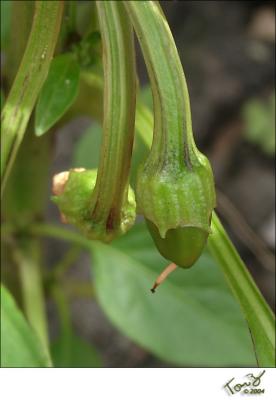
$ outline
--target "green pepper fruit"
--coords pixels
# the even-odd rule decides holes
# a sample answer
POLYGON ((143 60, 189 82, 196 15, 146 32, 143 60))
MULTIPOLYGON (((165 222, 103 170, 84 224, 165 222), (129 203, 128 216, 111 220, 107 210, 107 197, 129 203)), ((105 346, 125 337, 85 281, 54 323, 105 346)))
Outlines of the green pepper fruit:
POLYGON ((138 212, 144 215, 150 232, 158 249, 163 256, 184 268, 189 267, 196 261, 201 254, 209 234, 212 212, 215 206, 215 191, 212 170, 208 160, 196 147, 193 136, 188 89, 181 64, 173 38, 166 20, 158 3, 151 1, 144 2, 124 1, 125 6, 130 16, 140 43, 149 74, 153 96, 154 114, 154 131, 152 147, 149 156, 139 170, 137 177, 136 196, 138 212))
POLYGON ((86 237, 107 242, 124 233, 133 225, 136 216, 135 212, 136 204, 133 190, 129 186, 128 193, 128 197, 125 201, 123 206, 120 210, 119 215, 114 215, 111 211, 109 219, 104 218, 102 221, 95 222, 91 208, 91 198, 96 182, 97 174, 97 170, 72 169, 72 170, 60 173, 54 177, 53 184, 53 192, 56 196, 52 196, 52 200, 57 204, 61 213, 62 221, 67 223, 71 223, 80 229, 86 237))

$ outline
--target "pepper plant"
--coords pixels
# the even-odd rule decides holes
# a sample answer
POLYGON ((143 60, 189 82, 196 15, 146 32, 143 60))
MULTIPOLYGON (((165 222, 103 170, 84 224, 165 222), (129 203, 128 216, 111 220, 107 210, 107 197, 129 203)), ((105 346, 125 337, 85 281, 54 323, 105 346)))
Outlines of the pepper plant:
POLYGON ((72 296, 95 296, 106 315, 124 334, 162 359, 177 365, 217 366, 244 365, 274 366, 274 316, 222 226, 214 210, 216 204, 214 179, 209 161, 197 148, 194 140, 188 90, 179 56, 166 19, 157 1, 102 1, 80 4, 75 1, 0 2, 6 17, 11 19, 3 33, 4 67, 3 92, 6 98, 3 106, 1 135, 2 221, 1 349, 3 366, 101 366, 100 358, 95 349, 76 335, 72 325, 69 303, 72 296), (51 199, 59 208, 61 223, 45 222, 48 182, 55 132, 75 117, 83 114, 93 118, 94 127, 80 139, 74 151, 74 162, 68 171, 56 171, 53 178, 51 199), (79 255, 81 248, 91 253, 93 281, 85 289, 80 282, 72 282, 75 292, 69 292, 65 272, 79 255), (135 65, 134 34, 136 34, 148 72, 153 99, 153 111, 142 101, 135 65), (43 256, 43 237, 66 241, 71 246, 63 259, 49 269, 43 256), (60 324, 59 337, 50 344, 45 306, 49 297, 56 303, 60 324), (155 280, 153 291, 163 282, 154 297, 149 290, 155 280), (13 44, 17 35, 21 36, 16 48, 13 44), (144 217, 145 223, 140 219, 135 223, 136 214, 144 217), (97 134, 102 132, 99 142, 97 147, 97 134))

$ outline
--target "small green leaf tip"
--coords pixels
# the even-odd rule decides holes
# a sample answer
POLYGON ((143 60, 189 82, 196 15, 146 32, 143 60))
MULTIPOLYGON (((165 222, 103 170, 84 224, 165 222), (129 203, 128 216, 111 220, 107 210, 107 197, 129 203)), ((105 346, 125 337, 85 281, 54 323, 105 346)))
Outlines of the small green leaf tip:
POLYGON ((93 191, 96 183, 97 175, 97 170, 87 170, 80 168, 59 173, 53 177, 53 181, 52 192, 53 192, 52 201, 57 204, 61 214, 61 219, 63 223, 70 223, 80 229, 83 233, 88 238, 105 242, 109 242, 127 231, 134 224, 136 216, 136 206, 134 193, 129 185, 128 196, 120 210, 119 215, 115 215, 114 210, 103 210, 101 219, 96 221, 92 219, 95 208, 99 206, 93 202, 93 191))

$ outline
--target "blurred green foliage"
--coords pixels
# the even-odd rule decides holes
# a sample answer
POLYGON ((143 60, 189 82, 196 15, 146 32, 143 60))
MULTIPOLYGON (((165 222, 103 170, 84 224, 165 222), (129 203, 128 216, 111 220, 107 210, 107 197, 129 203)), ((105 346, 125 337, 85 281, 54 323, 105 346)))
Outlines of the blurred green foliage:
POLYGON ((12 296, 5 287, 1 285, 1 367, 46 367, 50 366, 50 361, 46 353, 44 348, 17 306, 12 296))
POLYGON ((85 368, 102 367, 100 357, 95 349, 88 343, 79 337, 72 333, 69 338, 63 337, 58 338, 51 346, 51 353, 54 367, 79 368, 85 368))

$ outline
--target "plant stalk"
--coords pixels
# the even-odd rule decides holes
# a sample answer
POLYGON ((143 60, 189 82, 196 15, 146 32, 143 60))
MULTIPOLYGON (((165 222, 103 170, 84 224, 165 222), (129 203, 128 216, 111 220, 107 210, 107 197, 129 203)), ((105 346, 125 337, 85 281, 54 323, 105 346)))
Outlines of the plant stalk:
POLYGON ((152 147, 150 155, 153 164, 158 165, 162 168, 164 164, 179 167, 179 165, 191 165, 191 159, 194 159, 195 145, 193 137, 189 96, 186 82, 179 56, 169 27, 160 7, 158 2, 148 1, 139 2, 133 1, 124 1, 125 6, 129 13, 142 49, 149 74, 153 93, 154 111, 154 133, 152 147))
POLYGON ((103 131, 103 139, 96 183, 92 196, 92 219, 95 224, 105 221, 108 229, 120 224, 121 212, 122 207, 127 198, 129 174, 134 134, 136 81, 133 31, 122 4, 115 1, 97 1, 97 8, 103 44, 104 86, 104 108, 103 131))
POLYGON ((1 119, 2 126, 1 137, 1 162, 2 194, 10 170, 23 137, 34 106, 41 88, 46 78, 57 40, 60 29, 63 9, 63 1, 36 1, 33 22, 26 49, 14 82, 2 112, 1 119))
POLYGON ((273 313, 255 284, 245 265, 231 242, 220 221, 215 212, 212 219, 212 233, 209 237, 208 243, 208 247, 214 258, 217 261, 223 272, 226 280, 236 299, 239 303, 243 313, 248 323, 253 342, 255 349, 258 365, 265 367, 275 367, 275 317, 273 313))

